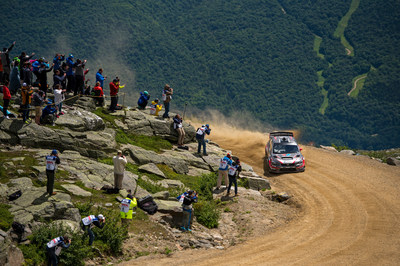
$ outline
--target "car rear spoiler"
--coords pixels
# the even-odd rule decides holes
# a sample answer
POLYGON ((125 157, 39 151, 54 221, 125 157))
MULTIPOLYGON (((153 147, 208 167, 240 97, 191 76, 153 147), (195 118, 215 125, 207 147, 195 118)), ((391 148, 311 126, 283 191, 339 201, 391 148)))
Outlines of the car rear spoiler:
POLYGON ((271 137, 278 136, 287 136, 294 137, 294 134, 291 132, 287 132, 281 131, 283 132, 272 132, 268 135, 271 137))

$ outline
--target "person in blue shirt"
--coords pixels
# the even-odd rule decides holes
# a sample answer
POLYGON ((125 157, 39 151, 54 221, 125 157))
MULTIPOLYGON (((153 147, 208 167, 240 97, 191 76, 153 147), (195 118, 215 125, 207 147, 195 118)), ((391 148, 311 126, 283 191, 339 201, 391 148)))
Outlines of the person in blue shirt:
POLYGON ((68 80, 67 87, 67 92, 69 93, 75 91, 75 64, 73 60, 74 56, 71 54, 70 53, 66 61, 68 68, 66 75, 67 73, 67 82, 68 80))
POLYGON ((40 123, 45 124, 46 120, 52 124, 53 126, 54 124, 54 123, 56 115, 53 114, 57 112, 57 110, 53 104, 54 103, 50 100, 47 101, 47 105, 42 111, 42 115, 40 119, 40 123))
POLYGON ((204 125, 201 126, 201 127, 197 129, 196 134, 196 139, 198 142, 198 149, 197 153, 200 154, 201 152, 201 146, 203 146, 203 155, 206 156, 208 155, 206 151, 206 148, 205 135, 210 135, 211 129, 210 129, 208 124, 204 125))
POLYGON ((103 88, 104 88, 103 86, 104 84, 104 80, 108 77, 104 76, 103 75, 103 70, 101 67, 96 74, 96 83, 99 82, 100 82, 100 87, 103 88))
POLYGON ((148 101, 150 98, 150 94, 146 91, 142 92, 140 92, 140 96, 138 100, 138 106, 140 110, 144 110, 146 107, 148 103, 148 101))
POLYGON ((56 54, 53 60, 54 66, 54 73, 57 69, 58 71, 61 67, 61 62, 65 60, 65 55, 59 54, 60 53, 56 54))
POLYGON ((219 171, 217 183, 217 188, 215 189, 219 190, 222 182, 222 178, 224 178, 225 184, 225 185, 227 188, 229 183, 228 180, 228 169, 231 164, 232 166, 232 161, 231 156, 228 152, 228 154, 220 160, 219 167, 219 171))
POLYGON ((47 243, 46 247, 48 259, 48 265, 56 266, 58 263, 57 256, 62 251, 60 250, 55 250, 58 249, 65 248, 69 248, 71 241, 68 236, 61 236, 54 239, 53 239, 47 243))

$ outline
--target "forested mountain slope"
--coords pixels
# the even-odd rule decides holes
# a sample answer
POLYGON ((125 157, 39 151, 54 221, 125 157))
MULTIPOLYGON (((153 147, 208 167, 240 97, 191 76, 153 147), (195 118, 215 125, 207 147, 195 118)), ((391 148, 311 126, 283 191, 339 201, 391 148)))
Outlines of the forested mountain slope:
POLYGON ((192 0, 162 1, 149 0, 69 1, 32 0, 28 1, 8 1, 2 4, 3 15, 0 25, 3 47, 17 39, 17 46, 13 52, 32 51, 51 59, 55 52, 72 53, 78 58, 87 58, 93 80, 97 68, 103 67, 106 75, 110 77, 117 75, 127 83, 127 90, 131 95, 130 104, 134 105, 139 90, 147 90, 155 97, 160 97, 160 89, 168 82, 175 90, 173 105, 181 108, 189 102, 189 110, 202 109, 218 109, 229 116, 238 111, 247 111, 260 122, 283 128, 300 128, 303 141, 324 144, 348 145, 354 148, 386 148, 400 145, 400 135, 399 72, 400 68, 399 43, 399 2, 394 0, 384 1, 361 0, 349 19, 343 35, 355 51, 349 56, 339 38, 334 36, 340 21, 347 13, 353 1, 327 1, 256 0, 244 1, 232 0, 196 1, 192 0), (348 96, 354 77, 367 74, 364 85, 357 96, 348 96), (318 49, 323 58, 317 56, 314 45, 316 35, 323 39, 318 49), (316 85, 319 70, 325 82, 316 85), (326 94, 324 112, 319 112, 324 99, 323 90, 326 94))

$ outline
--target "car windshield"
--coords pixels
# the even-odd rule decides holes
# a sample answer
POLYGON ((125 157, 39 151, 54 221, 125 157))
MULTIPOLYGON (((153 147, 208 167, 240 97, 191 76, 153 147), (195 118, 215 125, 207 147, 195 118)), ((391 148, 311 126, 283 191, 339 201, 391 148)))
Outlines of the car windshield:
POLYGON ((273 153, 277 154, 294 153, 298 152, 299 150, 297 145, 292 145, 278 144, 274 144, 273 149, 273 153))

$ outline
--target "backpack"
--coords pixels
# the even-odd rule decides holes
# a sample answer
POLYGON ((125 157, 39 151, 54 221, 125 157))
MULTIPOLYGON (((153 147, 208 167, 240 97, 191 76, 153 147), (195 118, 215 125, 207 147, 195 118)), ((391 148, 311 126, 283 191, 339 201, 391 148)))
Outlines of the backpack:
POLYGON ((17 234, 21 234, 24 233, 25 229, 25 225, 22 224, 15 221, 12 223, 12 227, 15 233, 16 232, 17 234))
POLYGON ((8 197, 9 201, 12 201, 18 199, 22 194, 21 190, 19 190, 13 193, 8 197))
POLYGON ((151 215, 155 214, 157 212, 158 208, 157 204, 154 201, 152 196, 150 195, 148 195, 138 200, 138 204, 139 208, 151 215))

